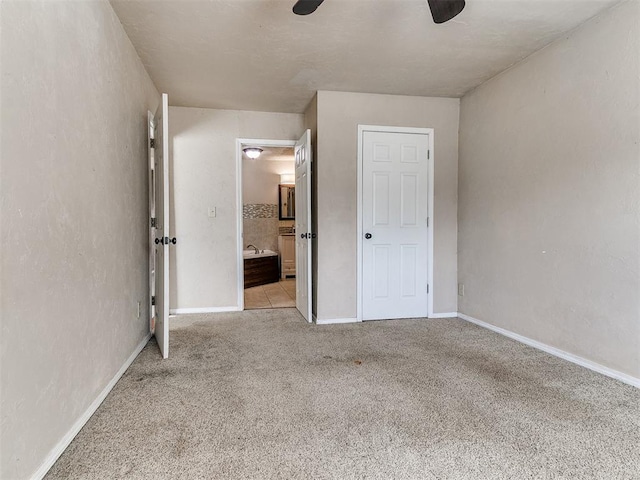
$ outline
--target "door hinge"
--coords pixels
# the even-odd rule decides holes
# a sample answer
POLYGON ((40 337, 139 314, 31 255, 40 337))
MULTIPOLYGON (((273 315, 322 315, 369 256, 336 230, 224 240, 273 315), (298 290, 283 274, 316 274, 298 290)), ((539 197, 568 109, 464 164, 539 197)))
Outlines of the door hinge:
POLYGON ((427 294, 431 293, 430 292, 429 284, 427 284, 427 294))
POLYGON ((428 216, 426 219, 426 226, 429 227, 430 219, 428 216))
POLYGON ((154 217, 151 217, 151 227, 156 227, 157 221, 158 220, 154 217))
POLYGON ((151 298, 151 305, 154 306, 156 305, 156 298, 157 297, 153 296, 151 298))
POLYGON ((430 158, 430 150, 427 150, 427 157, 429 161, 430 158))
POLYGON ((155 148, 155 140, 156 139, 152 138, 150 140, 150 148, 155 148))

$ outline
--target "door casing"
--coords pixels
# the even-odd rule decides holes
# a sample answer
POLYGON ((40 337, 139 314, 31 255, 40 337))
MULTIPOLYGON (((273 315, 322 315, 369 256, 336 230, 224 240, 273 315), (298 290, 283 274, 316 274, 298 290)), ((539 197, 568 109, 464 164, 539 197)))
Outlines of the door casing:
POLYGON ((363 146, 364 132, 378 132, 408 134, 419 134, 428 135, 429 140, 428 147, 430 154, 428 165, 429 182, 428 187, 428 215, 429 219, 428 232, 428 269, 427 274, 429 289, 427 300, 427 309, 425 313, 428 318, 433 316, 433 297, 435 290, 433 274, 434 242, 434 166, 435 162, 434 147, 434 128, 398 127, 370 125, 358 125, 357 187, 357 321, 363 321, 363 282, 362 278, 363 246, 363 163, 363 146))
MULTIPOLYGON (((156 294, 155 282, 156 264, 156 249, 154 243, 156 236, 156 229, 155 224, 152 225, 150 220, 149 225, 149 297, 148 301, 149 315, 149 332, 155 333, 155 322, 156 312, 155 303, 152 299, 156 294)), ((155 191, 156 187, 155 168, 155 149, 151 147, 151 141, 155 139, 155 118, 153 113, 148 110, 148 168, 149 176, 148 180, 149 188, 149 219, 156 217, 156 204, 155 191)))
POLYGON ((244 266, 243 251, 244 247, 243 228, 243 205, 242 158, 243 148, 252 146, 271 147, 288 147, 295 148, 296 140, 253 139, 243 138, 236 138, 236 193, 237 191, 236 204, 237 217, 236 224, 237 230, 236 234, 237 238, 237 272, 238 270, 237 285, 238 294, 237 298, 238 310, 244 311, 244 266))

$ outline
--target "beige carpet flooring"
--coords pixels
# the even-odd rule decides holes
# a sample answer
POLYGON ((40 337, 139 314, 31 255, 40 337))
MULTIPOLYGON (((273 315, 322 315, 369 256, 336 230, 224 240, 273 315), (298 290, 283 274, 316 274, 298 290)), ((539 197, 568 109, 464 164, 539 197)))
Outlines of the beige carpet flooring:
POLYGON ((631 479, 640 477, 640 391, 618 382, 457 319, 427 320, 402 320, 326 326, 307 325, 293 308, 181 317, 172 322, 170 359, 161 361, 155 342, 150 342, 49 473, 47 479, 461 479, 631 479))

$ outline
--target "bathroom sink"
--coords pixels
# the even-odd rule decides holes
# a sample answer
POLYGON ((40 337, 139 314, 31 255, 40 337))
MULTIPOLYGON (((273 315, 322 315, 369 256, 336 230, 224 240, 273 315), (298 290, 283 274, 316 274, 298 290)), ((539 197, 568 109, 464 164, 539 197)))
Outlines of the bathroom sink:
POLYGON ((256 258, 272 256, 276 256, 277 254, 276 252, 269 250, 261 250, 257 252, 253 249, 249 249, 251 250, 243 250, 243 259, 256 258))

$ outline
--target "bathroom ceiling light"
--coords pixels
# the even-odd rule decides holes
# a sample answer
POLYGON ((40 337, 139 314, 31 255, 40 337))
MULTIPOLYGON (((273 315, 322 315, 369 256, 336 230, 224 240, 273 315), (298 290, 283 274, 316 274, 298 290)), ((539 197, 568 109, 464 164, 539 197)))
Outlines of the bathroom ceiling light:
POLYGON ((255 147, 247 147, 243 149, 243 151, 249 158, 254 159, 258 158, 263 151, 261 148, 255 147))

